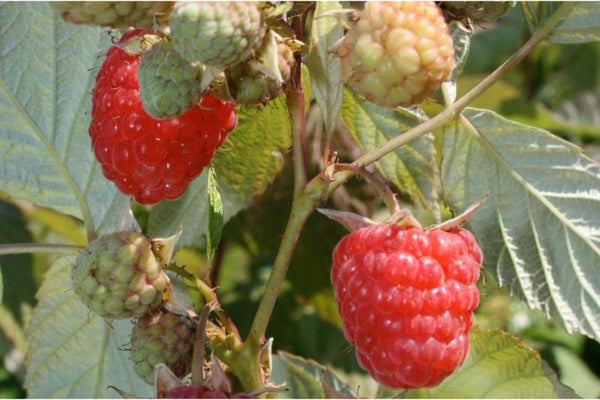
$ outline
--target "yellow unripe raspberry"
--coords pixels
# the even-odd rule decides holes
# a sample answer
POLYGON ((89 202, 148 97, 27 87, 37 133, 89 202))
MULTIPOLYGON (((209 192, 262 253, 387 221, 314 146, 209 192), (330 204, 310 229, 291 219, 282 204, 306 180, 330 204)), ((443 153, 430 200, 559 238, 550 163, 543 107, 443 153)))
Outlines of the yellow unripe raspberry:
POLYGON ((449 29, 439 8, 434 2, 368 2, 361 13, 358 21, 346 34, 336 51, 341 60, 343 79, 345 83, 374 103, 387 107, 408 106, 418 104, 431 95, 442 83, 448 79, 454 65, 454 49, 449 29))

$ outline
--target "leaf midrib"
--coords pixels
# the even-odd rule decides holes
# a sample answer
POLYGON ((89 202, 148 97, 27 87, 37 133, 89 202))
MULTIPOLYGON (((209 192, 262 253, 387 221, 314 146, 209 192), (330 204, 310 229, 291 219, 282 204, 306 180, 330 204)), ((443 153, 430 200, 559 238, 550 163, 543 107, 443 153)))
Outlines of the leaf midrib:
MULTIPOLYGON (((477 135, 472 135, 496 160, 498 164, 502 166, 504 170, 528 192, 532 194, 537 200, 550 210, 553 215, 564 225, 569 227, 572 231, 593 249, 600 259, 600 249, 593 244, 585 235, 581 234, 577 228, 571 223, 569 219, 565 218, 555 206, 550 202, 532 185, 528 182, 513 168, 502 157, 496 150, 492 144, 482 135, 480 134, 479 130, 471 121, 477 117, 470 119, 466 117, 479 134, 477 135)), ((467 127, 466 131, 469 135, 469 130, 467 127)))

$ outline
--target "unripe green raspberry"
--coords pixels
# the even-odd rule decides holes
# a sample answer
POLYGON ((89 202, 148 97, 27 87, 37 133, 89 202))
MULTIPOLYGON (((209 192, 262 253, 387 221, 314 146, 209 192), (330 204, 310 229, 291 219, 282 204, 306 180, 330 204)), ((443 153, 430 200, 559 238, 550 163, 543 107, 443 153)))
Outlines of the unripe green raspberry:
POLYGON ((454 64, 454 51, 449 29, 439 8, 432 2, 368 2, 360 14, 360 19, 346 34, 336 51, 341 60, 343 80, 355 90, 376 104, 389 107, 416 105, 432 94, 449 77, 454 64))
POLYGON ((71 23, 105 26, 115 28, 126 28, 130 27, 141 28, 151 28, 156 17, 159 21, 165 22, 173 6, 173 2, 133 1, 119 1, 115 2, 99 1, 66 1, 64 2, 49 2, 50 6, 60 12, 64 20, 71 23))
POLYGON ((83 252, 78 257, 71 273, 75 293, 90 309, 105 318, 125 319, 135 316, 139 316, 159 306, 165 293, 169 290, 169 280, 152 251, 150 241, 141 234, 133 232, 120 232, 103 236, 89 243, 83 252))
POLYGON ((195 330, 190 320, 186 318, 170 312, 157 311, 157 312, 145 315, 138 320, 132 331, 131 338, 131 350, 130 357, 135 365, 135 369, 139 376, 149 383, 153 383, 155 365, 163 363, 169 367, 174 374, 181 378, 188 374, 191 370, 191 365, 195 330))
POLYGON ((177 2, 170 17, 170 24, 173 47, 186 59, 193 61, 199 61, 206 65, 219 68, 223 68, 246 60, 252 57, 253 51, 261 47, 266 28, 264 15, 257 3, 253 2, 177 2))
POLYGON ((163 119, 180 115, 198 103, 202 98, 202 92, 200 86, 204 67, 200 63, 184 60, 177 52, 173 50, 170 42, 158 42, 149 50, 143 54, 137 71, 140 90, 140 96, 145 111, 156 119, 163 119))
POLYGON ((511 8, 515 6, 516 1, 445 1, 441 3, 442 9, 446 15, 452 19, 457 20, 469 19, 475 22, 489 22, 494 21, 506 14, 511 8))
POLYGON ((292 51, 288 46, 283 43, 277 43, 278 56, 277 65, 280 73, 283 79, 283 83, 270 78, 261 72, 253 68, 247 63, 240 63, 230 68, 225 71, 226 86, 218 80, 213 83, 213 87, 211 92, 214 96, 223 100, 239 104, 249 105, 254 104, 263 104, 280 95, 284 88, 285 83, 290 80, 291 70, 294 63, 294 56, 292 51))

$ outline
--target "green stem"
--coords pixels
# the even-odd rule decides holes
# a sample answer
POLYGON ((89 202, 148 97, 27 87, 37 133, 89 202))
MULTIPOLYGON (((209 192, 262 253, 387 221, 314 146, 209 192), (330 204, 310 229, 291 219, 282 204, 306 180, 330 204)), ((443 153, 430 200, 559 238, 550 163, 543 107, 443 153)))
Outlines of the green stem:
POLYGON ((380 179, 374 174, 365 168, 357 166, 353 164, 337 163, 339 164, 335 164, 335 170, 340 171, 350 171, 368 181, 372 184, 388 207, 391 215, 400 212, 400 207, 395 194, 386 183, 380 179))
POLYGON ((285 277, 292 255, 300 234, 306 221, 317 205, 318 200, 301 194, 293 203, 291 213, 276 257, 262 297, 249 332, 246 342, 258 344, 262 342, 270 318, 283 281, 285 277))
POLYGON ((53 244, 31 243, 19 243, 17 244, 0 244, 0 255, 34 253, 48 253, 72 255, 78 255, 86 246, 74 245, 53 244))
MULTIPOLYGON (((295 180, 294 191, 294 200, 288 222, 263 295, 260 302, 247 338, 241 352, 235 352, 235 356, 243 360, 248 369, 237 374, 247 391, 258 385, 264 385, 260 378, 259 350, 264 338, 266 329, 300 234, 306 221, 317 205, 326 186, 326 193, 330 193, 342 184, 354 174, 357 168, 361 168, 375 162, 403 145, 416 139, 428 132, 443 126, 455 120, 464 108, 491 86, 533 50, 550 32, 555 24, 569 11, 571 6, 567 3, 561 7, 525 45, 495 71, 459 100, 431 119, 409 130, 363 155, 353 163, 353 167, 335 174, 332 181, 323 172, 307 183, 304 135, 305 130, 304 109, 304 98, 300 78, 300 61, 295 67, 291 84, 286 91, 286 98, 292 129, 294 173, 295 180)), ((221 355, 223 360, 232 357, 232 351, 223 351, 221 355)))
MULTIPOLYGON (((306 184, 307 180, 306 150, 305 139, 305 100, 301 82, 301 67, 295 67, 293 71, 294 78, 286 91, 286 102, 290 119, 293 140, 292 151, 294 167, 294 197, 297 197, 306 184)), ((300 65, 299 61, 296 65, 300 65)))
MULTIPOLYGON (((419 125, 412 128, 398 136, 359 157, 353 164, 362 167, 372 164, 391 152, 429 132, 441 127, 455 120, 468 105, 497 82, 529 54, 544 40, 554 27, 575 5, 571 2, 565 2, 523 46, 500 66, 461 98, 431 119, 419 125)), ((336 189, 352 176, 352 171, 343 171, 335 176, 328 189, 329 194, 336 189)), ((309 193, 313 194, 321 189, 323 176, 319 175, 310 182, 306 190, 309 193)))

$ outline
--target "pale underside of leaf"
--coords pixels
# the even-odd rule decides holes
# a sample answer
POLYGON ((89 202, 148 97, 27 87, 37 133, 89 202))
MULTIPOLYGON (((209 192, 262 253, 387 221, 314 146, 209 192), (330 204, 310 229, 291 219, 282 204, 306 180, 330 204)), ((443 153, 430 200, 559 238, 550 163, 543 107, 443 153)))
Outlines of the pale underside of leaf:
POLYGON ((151 387, 140 379, 135 372, 127 350, 132 324, 129 320, 112 321, 110 325, 96 314, 92 313, 74 296, 70 276, 70 270, 75 258, 70 256, 59 258, 47 273, 47 278, 37 294, 39 301, 26 334, 29 344, 25 362, 27 367, 25 382, 29 397, 54 398, 78 398, 119 397, 117 392, 106 386, 111 385, 142 397, 151 395, 151 387))
POLYGON ((570 331, 578 331, 596 339, 600 338, 600 191, 600 166, 582 154, 579 148, 545 131, 509 121, 489 111, 469 109, 463 113, 474 128, 473 132, 458 125, 444 133, 443 176, 444 194, 453 210, 460 212, 487 193, 490 197, 469 222, 484 252, 484 266, 493 272, 501 285, 506 285, 532 307, 543 310, 570 331))
POLYGON ((332 136, 337 124, 342 104, 343 94, 343 88, 341 68, 341 63, 338 57, 333 54, 332 50, 334 46, 343 36, 343 30, 337 19, 330 17, 320 17, 322 13, 333 10, 342 10, 341 4, 335 0, 328 2, 317 2, 314 14, 311 30, 310 45, 311 49, 307 60, 310 76, 311 87, 322 114, 327 134, 332 136))
POLYGON ((97 28, 77 26, 64 23, 45 3, 25 3, 5 2, 0 4, 0 190, 15 198, 29 201, 82 219, 91 227, 97 228, 102 225, 109 229, 117 219, 115 211, 125 200, 110 181, 105 180, 92 152, 88 130, 91 105, 91 94, 100 57, 111 42, 107 33, 97 28))
MULTIPOLYGON (((415 203, 425 209, 433 216, 434 220, 439 221, 439 176, 435 156, 436 152, 434 147, 432 134, 428 133, 391 153, 382 158, 376 165, 387 180, 404 193, 410 196, 415 203)), ((424 121, 423 117, 416 112, 412 112, 405 109, 392 109, 380 107, 369 102, 350 91, 345 90, 342 111, 342 117, 345 124, 363 152, 368 151, 382 144, 424 121)))

